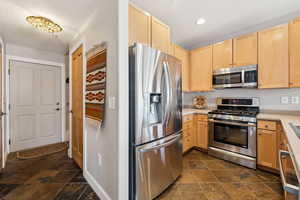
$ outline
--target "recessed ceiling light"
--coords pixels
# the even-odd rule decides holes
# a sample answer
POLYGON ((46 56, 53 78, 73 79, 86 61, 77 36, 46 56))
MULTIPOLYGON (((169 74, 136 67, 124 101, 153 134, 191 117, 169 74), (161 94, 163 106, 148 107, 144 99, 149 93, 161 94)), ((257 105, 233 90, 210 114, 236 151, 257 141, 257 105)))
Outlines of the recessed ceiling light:
POLYGON ((201 25, 207 22, 206 21, 204 18, 200 18, 198 19, 197 19, 196 23, 197 25, 201 25))

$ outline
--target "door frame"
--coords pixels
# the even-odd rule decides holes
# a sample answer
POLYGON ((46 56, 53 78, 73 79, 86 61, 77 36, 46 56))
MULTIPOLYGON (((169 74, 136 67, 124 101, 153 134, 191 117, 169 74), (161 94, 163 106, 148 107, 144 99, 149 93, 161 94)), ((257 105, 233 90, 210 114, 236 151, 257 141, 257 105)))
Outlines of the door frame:
POLYGON ((10 98, 10 79, 9 75, 10 61, 15 61, 31 63, 36 64, 47 65, 51 66, 58 67, 60 68, 61 78, 61 100, 62 104, 61 111, 61 141, 66 141, 66 125, 65 106, 66 108, 65 101, 66 96, 65 91, 66 84, 65 75, 65 64, 63 63, 59 63, 55 62, 36 59, 27 58, 23 57, 8 55, 6 55, 6 62, 5 75, 6 87, 5 89, 7 94, 5 98, 7 103, 6 105, 7 117, 7 122, 6 124, 7 130, 5 134, 6 138, 3 145, 5 145, 7 149, 7 151, 5 157, 5 159, 10 152, 10 147, 9 142, 11 134, 11 114, 9 108, 10 103, 11 105, 10 98))
MULTIPOLYGON (((83 169, 82 169, 85 173, 86 169, 86 143, 87 139, 86 138, 87 134, 86 133, 86 121, 85 114, 86 116, 85 109, 85 101, 86 79, 86 75, 85 77, 87 67, 86 46, 86 42, 85 38, 82 38, 72 46, 69 51, 69 109, 71 112, 72 108, 72 58, 72 54, 81 46, 82 46, 83 64, 83 114, 83 132, 82 130, 83 136, 83 169)), ((69 116, 69 145, 68 154, 71 159, 72 157, 72 114, 70 111, 69 116)))
MULTIPOLYGON (((4 89, 5 83, 5 74, 4 72, 6 68, 5 63, 6 56, 5 53, 4 41, 0 35, 0 41, 2 57, 2 71, 1 75, 2 89, 1 97, 0 97, 2 100, 1 106, 2 110, 3 113, 5 109, 4 107, 4 103, 5 97, 3 94, 4 94, 5 87, 4 89)), ((2 146, 1 144, 2 148, 1 147, 2 161, 0 169, 5 167, 6 159, 6 149, 7 151, 5 144, 5 118, 7 118, 7 116, 3 115, 0 123, 2 123, 2 128, 0 138, 1 136, 2 146)))

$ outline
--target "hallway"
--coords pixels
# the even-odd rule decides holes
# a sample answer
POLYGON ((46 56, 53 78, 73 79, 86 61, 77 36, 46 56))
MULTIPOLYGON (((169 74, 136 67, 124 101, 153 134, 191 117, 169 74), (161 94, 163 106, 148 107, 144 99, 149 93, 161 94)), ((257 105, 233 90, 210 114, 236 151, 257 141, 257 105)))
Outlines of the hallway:
POLYGON ((100 200, 88 184, 84 178, 81 171, 74 162, 74 161, 68 158, 66 150, 62 152, 39 158, 28 160, 17 160, 14 155, 10 155, 6 167, 0 177, 0 199, 9 200, 63 200, 100 200))

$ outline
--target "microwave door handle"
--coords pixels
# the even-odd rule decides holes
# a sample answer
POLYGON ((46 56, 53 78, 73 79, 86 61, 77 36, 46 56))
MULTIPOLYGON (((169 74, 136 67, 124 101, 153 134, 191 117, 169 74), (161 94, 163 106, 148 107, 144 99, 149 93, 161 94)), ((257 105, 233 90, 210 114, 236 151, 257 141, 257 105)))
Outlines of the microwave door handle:
POLYGON ((290 153, 288 151, 280 150, 279 151, 279 164, 280 174, 282 181, 283 185, 283 189, 288 192, 294 194, 298 195, 299 191, 299 187, 287 183, 285 178, 283 169, 282 158, 285 156, 290 156, 290 153))
POLYGON ((248 127, 256 127, 256 125, 254 124, 238 123, 236 122, 230 122, 218 120, 215 120, 209 119, 209 122, 219 123, 223 124, 234 125, 248 127))
POLYGON ((241 73, 241 80, 242 84, 245 84, 245 70, 242 70, 241 73))

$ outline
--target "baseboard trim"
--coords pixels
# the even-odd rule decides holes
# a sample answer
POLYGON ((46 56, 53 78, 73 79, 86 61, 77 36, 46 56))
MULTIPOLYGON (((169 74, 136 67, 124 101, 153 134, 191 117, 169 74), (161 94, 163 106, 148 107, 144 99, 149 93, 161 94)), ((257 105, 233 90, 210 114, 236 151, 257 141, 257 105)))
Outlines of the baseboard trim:
POLYGON ((83 173, 83 175, 86 179, 87 181, 98 196, 101 200, 111 200, 111 199, 107 193, 105 191, 97 182, 91 174, 86 170, 83 173))

